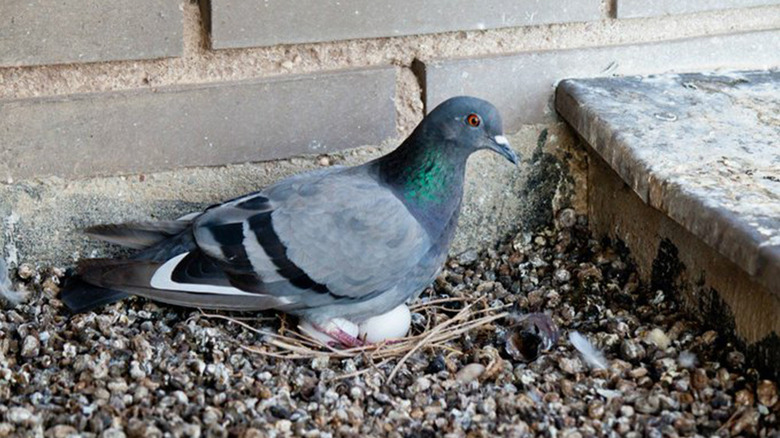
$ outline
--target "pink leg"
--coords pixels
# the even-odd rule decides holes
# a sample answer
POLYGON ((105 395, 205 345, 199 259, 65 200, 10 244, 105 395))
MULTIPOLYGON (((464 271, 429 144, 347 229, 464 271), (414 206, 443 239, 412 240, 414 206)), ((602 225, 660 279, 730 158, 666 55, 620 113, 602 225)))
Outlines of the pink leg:
POLYGON ((329 343, 329 345, 334 346, 340 345, 349 348, 358 347, 366 345, 364 341, 352 335, 337 327, 328 330, 316 324, 312 324, 315 329, 325 334, 334 339, 336 345, 329 343))

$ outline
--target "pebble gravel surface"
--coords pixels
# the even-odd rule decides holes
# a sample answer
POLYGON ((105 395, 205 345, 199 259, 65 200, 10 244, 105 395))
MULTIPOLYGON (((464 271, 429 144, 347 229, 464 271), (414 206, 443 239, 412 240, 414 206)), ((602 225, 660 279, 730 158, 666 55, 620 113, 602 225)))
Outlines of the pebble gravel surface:
MULTIPOLYGON (((562 333, 556 345, 531 359, 506 352, 511 322, 502 320, 480 327, 452 342, 448 349, 420 349, 404 362, 391 383, 385 383, 398 358, 377 366, 369 358, 280 360, 244 351, 239 346, 263 343, 263 336, 225 320, 207 318, 199 311, 164 306, 135 298, 71 318, 57 299, 62 269, 20 266, 14 280, 29 293, 25 304, 0 312, 0 436, 190 437, 203 436, 281 437, 286 436, 327 437, 541 436, 554 437, 622 436, 631 437, 722 436, 778 436, 778 384, 761 376, 727 337, 683 315, 674 299, 675 291, 653 291, 640 282, 629 255, 620 245, 591 239, 584 218, 563 209, 554 224, 536 233, 523 233, 487 252, 468 251, 449 260, 436 282, 421 298, 464 297, 471 301, 484 297, 491 306, 510 305, 514 313, 544 312, 550 315, 562 333), (578 332, 604 353, 608 369, 593 368, 570 343, 568 332, 578 332), (354 378, 348 375, 368 369, 354 378)), ((278 330, 280 319, 271 313, 230 315, 260 329, 278 330)), ((422 314, 413 315, 413 331, 428 325, 422 314)), ((452 302, 454 312, 464 303, 452 302)))

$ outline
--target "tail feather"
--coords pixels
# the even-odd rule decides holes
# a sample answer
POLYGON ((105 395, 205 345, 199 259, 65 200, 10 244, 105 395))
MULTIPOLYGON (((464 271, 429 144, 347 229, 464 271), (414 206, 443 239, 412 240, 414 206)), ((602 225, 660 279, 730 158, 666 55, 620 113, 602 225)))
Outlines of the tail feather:
POLYGON ((144 297, 154 301, 176 306, 217 310, 244 311, 258 311, 272 309, 284 309, 288 303, 280 298, 269 295, 229 295, 219 294, 197 293, 147 288, 132 288, 132 294, 144 297))
MULTIPOLYGON (((292 304, 288 299, 265 294, 242 291, 232 286, 227 278, 217 281, 213 278, 204 278, 202 283, 179 283, 173 280, 171 268, 163 267, 168 263, 178 264, 184 253, 174 260, 166 261, 158 261, 143 259, 85 259, 80 262, 75 276, 69 280, 61 294, 62 301, 75 313, 86 311, 124 298, 130 294, 141 296, 159 302, 186 307, 196 307, 212 309, 249 311, 275 308, 284 309, 292 304), (164 272, 163 288, 153 284, 155 275, 159 271, 164 272)), ((197 256, 189 260, 198 261, 197 256)))
POLYGON ((149 287, 151 279, 155 271, 163 264, 158 262, 144 260, 122 259, 86 259, 79 262, 77 270, 79 276, 84 282, 104 288, 110 288, 119 286, 128 287, 149 287))
POLYGON ((80 313, 89 311, 99 307, 113 303, 129 296, 126 292, 104 288, 87 283, 77 276, 71 276, 66 280, 59 297, 72 313, 80 313))
POLYGON ((151 247, 175 236, 181 233, 191 226, 191 222, 187 220, 173 220, 171 221, 143 222, 138 222, 119 224, 97 225, 85 229, 85 233, 91 237, 100 240, 134 249, 145 249, 151 247))

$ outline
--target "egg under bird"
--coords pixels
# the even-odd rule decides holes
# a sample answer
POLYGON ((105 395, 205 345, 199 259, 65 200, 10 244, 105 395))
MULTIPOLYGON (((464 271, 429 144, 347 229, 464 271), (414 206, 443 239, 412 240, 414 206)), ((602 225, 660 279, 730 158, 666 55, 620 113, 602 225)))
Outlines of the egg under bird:
POLYGON ((517 157, 503 134, 501 116, 490 102, 471 97, 457 97, 447 100, 431 111, 399 147, 382 157, 355 167, 332 167, 291 176, 257 192, 233 199, 177 220, 94 226, 86 231, 92 237, 139 250, 127 259, 83 259, 61 293, 62 301, 74 312, 83 312, 121 299, 131 294, 178 306, 243 311, 276 309, 299 317, 303 328, 328 341, 350 347, 405 336, 411 321, 406 302, 418 296, 436 277, 446 258, 460 214, 467 158, 475 151, 486 149, 497 153, 517 165, 517 157))

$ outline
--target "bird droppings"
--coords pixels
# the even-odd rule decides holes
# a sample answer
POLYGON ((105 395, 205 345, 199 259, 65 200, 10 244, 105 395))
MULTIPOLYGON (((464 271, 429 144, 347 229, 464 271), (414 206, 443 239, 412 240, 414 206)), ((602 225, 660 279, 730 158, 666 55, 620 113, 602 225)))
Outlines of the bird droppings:
POLYGON ((666 349, 670 345, 671 341, 664 331, 659 328, 654 328, 649 332, 647 334, 645 340, 647 343, 652 344, 656 346, 661 349, 666 349))
MULTIPOLYGON (((561 340, 530 362, 517 360, 503 351, 513 323, 505 318, 476 327, 437 347, 420 348, 403 361, 390 385, 386 379, 402 359, 394 356, 375 363, 365 355, 346 358, 321 356, 298 360, 273 358, 243 350, 241 346, 265 347, 263 336, 239 324, 205 316, 201 312, 165 306, 134 298, 91 313, 68 317, 55 294, 43 293, 43 282, 62 276, 61 270, 43 269, 20 281, 32 292, 29 301, 0 312, 0 436, 200 436, 487 436, 728 436, 734 434, 769 436, 777 432, 780 412, 777 384, 752 368, 744 353, 729 340, 681 313, 673 290, 663 294, 639 282, 631 260, 623 248, 589 238, 585 221, 580 217, 572 227, 544 228, 534 234, 520 234, 464 265, 452 258, 422 300, 446 299, 429 312, 412 309, 412 333, 425 333, 480 299, 494 308, 509 306, 520 315, 540 311, 550 316, 561 332, 561 340), (576 330, 604 355, 609 369, 590 369, 567 339, 576 330), (656 328, 669 338, 665 349, 647 338, 656 328), (571 276, 555 275, 565 269, 571 276)), ((223 314, 256 330, 278 332, 286 321, 271 313, 223 314)))
POLYGON ((4 260, 0 256, 0 302, 9 307, 13 307, 25 299, 25 293, 22 291, 15 288, 11 281, 7 267, 4 260))

